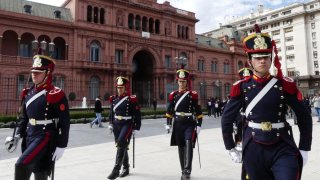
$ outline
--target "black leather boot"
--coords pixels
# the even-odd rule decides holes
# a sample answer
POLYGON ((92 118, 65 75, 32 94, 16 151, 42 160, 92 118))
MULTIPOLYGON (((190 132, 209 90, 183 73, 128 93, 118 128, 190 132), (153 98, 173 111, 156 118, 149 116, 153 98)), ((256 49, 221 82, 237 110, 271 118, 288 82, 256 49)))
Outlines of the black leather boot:
POLYGON ((125 152, 125 149, 123 148, 118 148, 116 156, 116 160, 115 165, 111 173, 107 178, 110 179, 117 179, 115 178, 119 177, 119 172, 121 168, 122 165, 125 152))
POLYGON ((29 180, 31 175, 32 171, 31 167, 27 165, 15 165, 15 171, 14 180, 29 180))
POLYGON ((48 180, 48 174, 45 170, 44 172, 35 172, 34 175, 35 180, 48 180))
POLYGON ((180 160, 181 170, 183 173, 184 165, 184 155, 185 157, 184 153, 185 147, 182 147, 178 146, 179 160, 180 160))
POLYGON ((129 165, 130 167, 129 162, 128 150, 126 149, 123 160, 123 169, 120 175, 118 176, 120 177, 124 177, 128 175, 129 173, 129 165))
POLYGON ((191 172, 192 168, 192 164, 193 152, 192 141, 190 140, 186 140, 185 152, 184 157, 185 157, 184 166, 183 174, 181 178, 183 180, 190 180, 191 172))

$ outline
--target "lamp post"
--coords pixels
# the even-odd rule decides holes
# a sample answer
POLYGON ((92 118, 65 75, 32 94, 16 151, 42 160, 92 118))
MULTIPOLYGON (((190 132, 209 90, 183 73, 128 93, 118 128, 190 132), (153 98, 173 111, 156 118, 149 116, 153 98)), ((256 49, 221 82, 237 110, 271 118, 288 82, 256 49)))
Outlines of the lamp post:
POLYGON ((47 46, 48 48, 50 58, 53 54, 55 49, 55 44, 52 42, 49 43, 49 48, 48 45, 48 43, 44 40, 39 43, 38 41, 39 40, 34 39, 36 40, 32 41, 32 49, 34 53, 34 55, 37 54, 46 55, 47 50, 47 46), (39 44, 40 44, 41 51, 39 51, 39 44))
POLYGON ((182 56, 178 57, 175 57, 176 61, 176 65, 178 69, 180 64, 182 66, 184 66, 182 67, 186 66, 187 62, 187 58, 182 56))

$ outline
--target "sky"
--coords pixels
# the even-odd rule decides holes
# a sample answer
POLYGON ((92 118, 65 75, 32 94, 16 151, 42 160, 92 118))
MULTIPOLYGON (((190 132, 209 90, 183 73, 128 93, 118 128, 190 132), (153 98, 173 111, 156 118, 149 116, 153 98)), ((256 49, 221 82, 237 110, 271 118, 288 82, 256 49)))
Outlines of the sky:
MULTIPOLYGON (((201 21, 196 23, 196 33, 199 34, 213 30, 219 28, 219 23, 223 24, 234 17, 238 17, 244 15, 248 15, 252 10, 256 12, 257 5, 262 4, 266 8, 274 9, 286 6, 296 2, 301 3, 311 1, 309 0, 157 0, 157 2, 161 4, 165 1, 169 1, 172 6, 180 9, 193 12, 196 14, 196 18, 201 21)), ((56 6, 60 6, 65 0, 28 0, 31 1, 38 2, 42 3, 56 6)))

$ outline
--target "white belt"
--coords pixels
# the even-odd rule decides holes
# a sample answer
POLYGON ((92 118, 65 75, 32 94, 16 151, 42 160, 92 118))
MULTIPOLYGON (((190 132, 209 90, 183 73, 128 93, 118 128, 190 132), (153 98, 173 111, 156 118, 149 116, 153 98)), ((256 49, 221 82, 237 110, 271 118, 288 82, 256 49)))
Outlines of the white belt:
POLYGON ((175 112, 175 115, 182 116, 192 116, 192 113, 179 112, 175 112))
POLYGON ((130 116, 115 116, 114 115, 115 119, 120 120, 128 120, 133 118, 130 116))
POLYGON ((277 129, 285 127, 285 124, 283 122, 279 123, 275 123, 267 122, 256 123, 249 121, 248 126, 252 128, 261 129, 263 131, 271 131, 271 129, 277 129))
POLYGON ((33 118, 30 118, 29 121, 30 124, 33 125, 45 125, 53 123, 53 122, 52 118, 51 120, 37 120, 33 118))

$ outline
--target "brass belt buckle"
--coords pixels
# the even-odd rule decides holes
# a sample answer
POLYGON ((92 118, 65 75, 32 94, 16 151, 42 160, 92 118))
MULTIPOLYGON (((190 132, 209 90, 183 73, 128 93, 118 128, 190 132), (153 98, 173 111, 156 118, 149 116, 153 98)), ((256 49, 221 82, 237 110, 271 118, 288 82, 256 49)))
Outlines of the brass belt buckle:
POLYGON ((180 113, 181 116, 185 116, 185 113, 183 112, 180 113))
POLYGON ((118 116, 118 120, 122 120, 122 116, 118 116))
POLYGON ((270 122, 261 122, 261 127, 262 131, 271 131, 272 129, 272 123, 270 122))
POLYGON ((36 125, 36 120, 33 118, 32 117, 29 121, 30 124, 32 125, 36 125))

